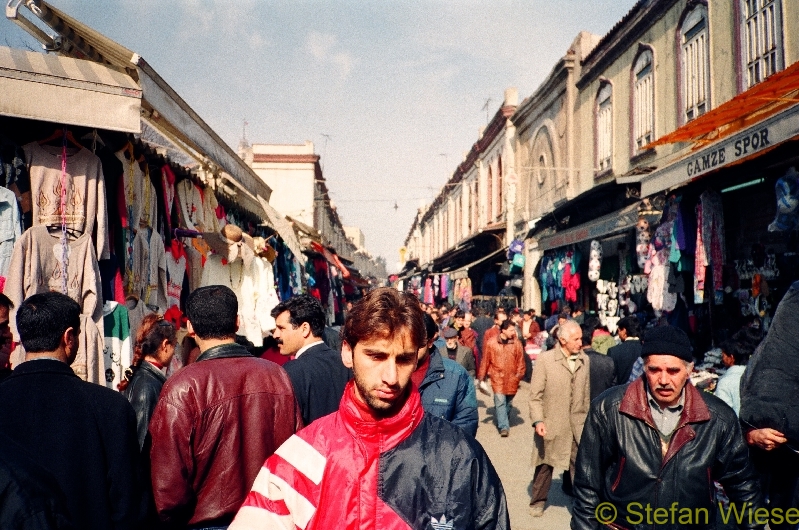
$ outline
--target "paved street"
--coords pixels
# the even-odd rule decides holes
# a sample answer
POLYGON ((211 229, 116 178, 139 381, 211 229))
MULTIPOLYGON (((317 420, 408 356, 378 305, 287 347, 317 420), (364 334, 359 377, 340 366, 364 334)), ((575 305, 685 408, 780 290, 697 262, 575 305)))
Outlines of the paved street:
POLYGON ((529 392, 529 384, 522 382, 517 395, 513 402, 513 409, 510 418, 511 427, 509 438, 501 438, 494 424, 493 409, 493 398, 477 392, 480 422, 477 438, 486 450, 501 478, 507 496, 512 530, 569 529, 571 499, 561 491, 561 478, 563 470, 555 470, 555 475, 549 497, 549 503, 543 517, 539 518, 530 517, 528 509, 533 471, 530 464, 533 433, 529 418, 527 403, 529 392))

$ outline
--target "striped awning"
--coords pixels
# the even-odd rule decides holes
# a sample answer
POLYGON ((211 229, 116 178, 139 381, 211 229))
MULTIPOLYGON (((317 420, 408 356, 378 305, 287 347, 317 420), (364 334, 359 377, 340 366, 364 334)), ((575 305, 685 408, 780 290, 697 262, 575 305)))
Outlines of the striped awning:
POLYGON ((142 91, 138 84, 127 74, 109 66, 85 60, 50 55, 0 46, 0 115, 39 120, 63 124, 135 133, 140 132, 140 119, 142 91))

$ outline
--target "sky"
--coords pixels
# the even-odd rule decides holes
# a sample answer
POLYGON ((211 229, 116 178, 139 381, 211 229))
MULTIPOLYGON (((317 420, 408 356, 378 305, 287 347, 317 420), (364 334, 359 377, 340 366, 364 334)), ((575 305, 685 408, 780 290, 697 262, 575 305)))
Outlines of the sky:
MULTIPOLYGON (((390 271, 396 270, 401 248, 418 209, 432 201, 478 138, 479 131, 501 106, 505 88, 517 87, 520 101, 535 91, 581 30, 603 36, 634 4, 636 0, 416 0, 306 1, 238 0, 50 0, 53 5, 141 55, 234 150, 245 132, 250 143, 302 144, 308 140, 314 143, 333 202, 344 224, 358 226, 364 233, 368 252, 385 257, 390 271)), ((10 21, 0 19, 0 44, 16 47, 34 46, 33 41, 10 21)))

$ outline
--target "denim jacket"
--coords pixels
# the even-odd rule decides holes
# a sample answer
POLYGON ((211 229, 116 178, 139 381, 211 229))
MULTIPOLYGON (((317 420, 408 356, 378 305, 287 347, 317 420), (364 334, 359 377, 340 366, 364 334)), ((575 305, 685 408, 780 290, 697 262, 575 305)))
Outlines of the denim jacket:
POLYGON ((6 188, 0 187, 0 276, 6 277, 15 241, 21 236, 21 227, 19 211, 16 195, 10 190, 6 188))

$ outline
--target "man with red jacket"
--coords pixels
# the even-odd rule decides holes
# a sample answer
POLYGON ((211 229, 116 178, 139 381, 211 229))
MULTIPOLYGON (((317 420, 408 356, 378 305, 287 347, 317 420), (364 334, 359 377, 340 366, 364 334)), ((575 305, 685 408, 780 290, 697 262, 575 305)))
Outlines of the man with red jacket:
POLYGON ((494 468, 479 443, 455 425, 423 411, 419 394, 411 379, 421 348, 425 346, 426 332, 419 303, 413 297, 390 288, 375 289, 353 307, 342 331, 342 361, 353 370, 354 378, 346 388, 338 411, 320 419, 290 438, 264 464, 230 530, 253 529, 404 529, 419 528, 508 529, 509 520, 504 492, 494 468))
POLYGON ((196 341, 201 353, 195 361, 182 369, 165 383, 149 427, 152 438, 151 463, 153 495, 159 518, 171 527, 200 529, 223 527, 231 522, 258 473, 262 462, 303 425, 288 373, 273 362, 254 357, 234 339, 238 326, 238 303, 235 293, 227 286, 213 285, 194 290, 187 300, 188 332, 196 341))

